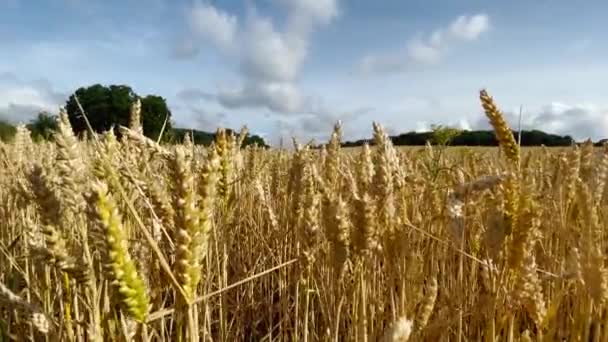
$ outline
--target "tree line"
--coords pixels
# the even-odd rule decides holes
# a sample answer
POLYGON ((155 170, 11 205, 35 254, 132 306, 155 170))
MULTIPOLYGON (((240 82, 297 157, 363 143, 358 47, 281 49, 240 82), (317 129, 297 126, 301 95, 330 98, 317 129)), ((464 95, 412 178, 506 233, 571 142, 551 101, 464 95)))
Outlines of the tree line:
MULTIPOLYGON (((141 104, 141 122, 143 133, 146 137, 166 143, 179 143, 183 141, 186 132, 190 132, 194 144, 208 145, 214 140, 215 134, 191 129, 175 128, 172 119, 172 114, 164 98, 157 95, 140 96, 128 85, 115 85, 105 86, 98 83, 90 86, 77 89, 67 100, 64 107, 67 113, 74 132, 78 136, 84 136, 88 130, 87 118, 94 132, 101 133, 114 128, 115 134, 120 137, 118 126, 128 126, 130 118, 131 107, 138 98, 141 104), (86 120, 83 112, 86 113, 86 120)), ((57 128, 56 115, 46 112, 40 112, 35 119, 31 120, 26 126, 31 131, 33 139, 37 141, 51 139, 57 128)), ((15 127, 9 123, 0 121, 0 139, 4 141, 11 139, 16 131, 15 127)), ((269 147, 262 138, 256 135, 250 135, 244 140, 244 145, 255 144, 264 147, 269 147)))
MULTIPOLYGON (((546 133, 539 130, 522 130, 521 135, 521 146, 546 146, 550 147, 561 146, 570 146, 577 143, 569 134, 564 136, 546 133)), ((498 142, 493 131, 489 130, 473 130, 471 131, 460 131, 450 138, 449 146, 498 146, 498 142)), ((410 132, 390 137, 394 145, 399 146, 423 146, 429 143, 433 145, 437 144, 435 137, 434 132, 430 131, 428 132, 410 132)), ((372 144, 371 138, 354 141, 348 141, 343 143, 343 147, 354 147, 361 146, 365 143, 372 144)), ((596 147, 608 142, 606 138, 595 143, 596 147)), ((519 132, 513 130, 512 132, 517 142, 519 136, 519 132)))
MULTIPOLYGON (((116 135, 120 136, 117 126, 129 126, 131 106, 139 98, 141 105, 141 115, 143 134, 152 139, 167 143, 181 143, 186 133, 190 132, 194 144, 209 145, 214 139, 215 133, 173 127, 172 114, 164 98, 157 95, 140 96, 128 85, 116 85, 104 86, 100 84, 96 84, 78 89, 66 100, 65 109, 76 135, 83 136, 88 130, 87 123, 83 114, 84 111, 91 127, 98 134, 114 128, 116 135)), ((395 146, 422 146, 428 143, 441 144, 437 140, 438 132, 449 135, 449 145, 454 146, 497 146, 498 142, 493 131, 487 130, 463 131, 436 125, 430 132, 409 132, 390 137, 395 146)), ((569 146, 576 143, 573 137, 551 134, 538 130, 523 130, 521 134, 521 146, 569 146)), ((50 140, 57 127, 56 116, 46 112, 42 112, 26 125, 35 140, 50 140)), ((0 139, 6 141, 15 134, 16 128, 9 123, 0 121, 0 139)), ((264 147, 268 147, 264 139, 256 135, 250 135, 244 141, 244 145, 255 144, 264 147)), ((345 141, 342 146, 349 147, 360 146, 372 140, 345 141)), ((597 142, 598 146, 608 141, 605 139, 597 142)), ((518 139, 519 133, 513 130, 514 136, 518 139)))

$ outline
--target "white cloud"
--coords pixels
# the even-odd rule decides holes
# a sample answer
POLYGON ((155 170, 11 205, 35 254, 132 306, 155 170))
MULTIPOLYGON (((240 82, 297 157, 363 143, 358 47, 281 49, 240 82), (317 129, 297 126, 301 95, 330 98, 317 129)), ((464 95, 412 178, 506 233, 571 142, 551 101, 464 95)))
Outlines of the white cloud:
MULTIPOLYGON (((217 89, 215 99, 223 106, 229 108, 265 108, 273 112, 284 114, 293 113, 309 112, 310 108, 307 98, 297 85, 298 77, 309 52, 309 43, 314 30, 332 21, 338 14, 337 0, 274 0, 286 10, 287 18, 283 29, 279 30, 271 19, 260 15, 252 9, 243 24, 239 25, 237 17, 207 3, 198 3, 190 16, 190 29, 192 34, 203 37, 215 45, 224 56, 234 60, 241 77, 240 85, 232 86, 228 89, 217 89)), ((189 44, 187 39, 173 54, 185 58, 194 56, 198 51, 196 44, 189 44)))
POLYGON ((376 109, 364 106, 347 110, 337 111, 332 110, 320 101, 313 106, 317 109, 312 113, 289 117, 283 116, 277 116, 274 121, 277 128, 275 135, 271 141, 276 146, 281 138, 289 144, 291 141, 291 137, 295 137, 299 142, 304 143, 311 139, 318 143, 328 141, 332 133, 334 124, 341 119, 343 133, 345 140, 353 140, 369 137, 371 130, 371 121, 365 121, 363 127, 361 124, 361 118, 372 113, 376 109))
POLYGON ((243 49, 240 56, 241 68, 245 76, 253 80, 266 81, 293 81, 297 74, 306 55, 306 52, 303 45, 297 43, 296 39, 305 39, 306 37, 297 37, 291 36, 292 40, 288 40, 289 37, 275 30, 273 24, 269 19, 257 17, 250 20, 247 29, 243 34, 243 49))
MULTIPOLYGON (((608 106, 602 106, 594 104, 567 104, 559 102, 554 102, 537 108, 527 109, 524 107, 522 118, 522 129, 527 130, 535 129, 554 134, 565 135, 569 135, 578 140, 583 140, 589 138, 596 140, 602 139, 608 137, 608 106)), ((504 113, 507 121, 513 129, 518 129, 519 113, 514 111, 509 111, 504 113)), ((479 118, 473 126, 474 129, 489 129, 490 127, 486 117, 484 116, 479 118)))
POLYGON ((47 111, 56 112, 59 105, 63 104, 66 99, 65 94, 55 91, 48 81, 44 80, 39 80, 25 81, 20 79, 13 74, 9 73, 0 73, 0 119, 9 121, 14 123, 21 122, 27 122, 36 116, 39 111, 47 111))
MULTIPOLYGON (((435 45, 433 41, 428 42, 424 42, 419 40, 414 40, 408 44, 407 49, 407 54, 410 60, 417 63, 432 64, 438 63, 442 57, 441 54, 440 45, 435 45)), ((403 60, 400 61, 403 63, 403 60)))
POLYGON ((234 42, 238 27, 238 23, 236 17, 219 10, 211 5, 206 3, 197 2, 191 9, 188 15, 188 23, 192 32, 197 36, 208 40, 222 48, 230 48, 234 42))
POLYGON ((488 30, 490 25, 488 16, 484 14, 478 14, 470 17, 464 16, 459 17, 449 26, 449 33, 456 38, 469 41, 477 39, 481 34, 488 30))
POLYGON ((292 8, 292 15, 296 14, 297 15, 308 20, 316 20, 323 24, 327 24, 338 15, 338 8, 336 0, 276 0, 292 8))
POLYGON ((571 135, 577 139, 584 139, 588 138, 597 139, 608 137, 608 107, 591 104, 586 104, 570 105, 559 103, 554 103, 541 109, 538 114, 526 119, 526 124, 532 127, 560 134, 567 134, 571 135))
MULTIPOLYGON (((445 122, 440 124, 443 126, 451 127, 463 130, 472 130, 470 123, 466 119, 462 118, 456 122, 445 122)), ((417 121, 416 126, 414 130, 416 132, 430 132, 432 129, 432 125, 437 123, 430 123, 426 121, 417 121)), ((405 130, 396 129, 396 134, 400 134, 405 132, 405 130)))
POLYGON ((424 121, 418 121, 416 124, 416 129, 415 127, 414 131, 419 133, 423 132, 427 132, 431 131, 430 125, 428 122, 424 121))
POLYGON ((294 113, 300 111, 304 108, 304 99, 298 88, 293 83, 285 82, 262 82, 247 84, 235 90, 224 89, 219 91, 217 95, 217 100, 224 106, 229 108, 258 107, 266 108, 274 112, 281 113, 294 113))
POLYGON ((194 116, 191 124, 198 129, 209 132, 213 132, 219 127, 226 127, 227 125, 225 120, 227 115, 223 112, 217 112, 209 111, 199 107, 191 108, 191 112, 194 116))
POLYGON ((456 124, 456 128, 463 130, 471 130, 471 126, 467 119, 460 119, 457 125, 456 124))
POLYGON ((430 65, 439 63, 447 52, 449 48, 459 43, 473 41, 477 39, 490 28, 490 18, 485 14, 477 14, 472 16, 460 16, 445 28, 437 29, 426 37, 415 37, 410 39, 406 44, 404 50, 376 55, 370 55, 363 58, 360 64, 361 70, 366 73, 374 73, 397 72, 406 70, 415 65, 430 65))

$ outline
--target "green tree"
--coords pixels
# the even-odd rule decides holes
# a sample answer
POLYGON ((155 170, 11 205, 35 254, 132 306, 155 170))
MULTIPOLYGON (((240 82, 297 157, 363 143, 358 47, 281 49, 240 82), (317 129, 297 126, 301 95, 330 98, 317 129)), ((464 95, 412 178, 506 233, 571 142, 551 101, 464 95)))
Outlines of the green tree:
POLYGON ((52 139, 52 135, 58 129, 57 116, 51 114, 47 112, 40 112, 35 120, 31 120, 27 127, 31 132, 32 138, 37 141, 40 140, 48 140, 52 139))
POLYGON ((154 95, 149 95, 141 99, 142 108, 141 113, 143 119, 142 128, 143 126, 144 135, 153 139, 156 140, 161 132, 164 124, 165 126, 163 133, 163 141, 167 141, 171 134, 172 126, 170 118, 171 117, 171 113, 164 98, 154 95))
POLYGON ((251 135, 246 137, 244 142, 243 143, 244 146, 253 145, 257 145, 260 147, 266 148, 270 147, 268 146, 263 138, 257 135, 251 135))
MULTIPOLYGON (((192 135, 193 143, 196 145, 202 145, 207 146, 211 144, 215 139, 215 133, 189 129, 178 128, 174 128, 172 131, 173 134, 170 141, 171 143, 180 144, 183 140, 186 133, 190 134, 192 135)), ((263 138, 257 135, 253 135, 249 134, 243 141, 243 147, 250 145, 256 144, 260 147, 267 148, 269 147, 263 138)), ((233 132, 231 129, 226 129, 226 131, 229 135, 233 132)))
POLYGON ((16 132, 16 127, 4 121, 0 121, 0 140, 6 142, 11 141, 14 136, 16 132))
MULTIPOLYGON (((75 133, 79 135, 87 130, 87 125, 76 100, 77 97, 85 112, 93 130, 99 133, 115 128, 119 125, 128 126, 131 106, 139 96, 128 85, 115 85, 105 86, 96 84, 91 86, 78 88, 75 93, 70 96, 66 104, 66 110, 75 133)), ((142 98, 142 124, 145 136, 156 139, 165 120, 165 116, 168 115, 168 124, 165 130, 169 132, 171 128, 170 121, 171 114, 164 98, 154 95, 149 95, 142 98)))

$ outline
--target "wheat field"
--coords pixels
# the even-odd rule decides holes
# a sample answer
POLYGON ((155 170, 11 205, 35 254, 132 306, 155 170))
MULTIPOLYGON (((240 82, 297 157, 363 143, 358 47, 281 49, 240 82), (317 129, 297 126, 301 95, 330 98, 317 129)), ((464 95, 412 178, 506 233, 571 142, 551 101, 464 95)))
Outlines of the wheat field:
POLYGON ((21 125, 13 142, 0 144, 0 340, 79 341, 608 341, 608 269, 606 264, 608 148, 596 149, 590 144, 557 150, 544 148, 520 149, 492 98, 483 90, 479 98, 500 143, 500 148, 452 150, 430 145, 423 149, 395 149, 381 125, 372 125, 373 144, 359 149, 340 149, 341 127, 338 122, 327 145, 317 151, 295 142, 293 151, 240 146, 247 131, 236 136, 219 129, 214 144, 207 148, 195 146, 187 139, 182 145, 161 145, 143 136, 137 111, 133 110, 130 128, 120 127, 120 139, 110 131, 83 142, 75 138, 65 112, 60 112, 59 129, 52 142, 33 143, 26 128, 21 125))

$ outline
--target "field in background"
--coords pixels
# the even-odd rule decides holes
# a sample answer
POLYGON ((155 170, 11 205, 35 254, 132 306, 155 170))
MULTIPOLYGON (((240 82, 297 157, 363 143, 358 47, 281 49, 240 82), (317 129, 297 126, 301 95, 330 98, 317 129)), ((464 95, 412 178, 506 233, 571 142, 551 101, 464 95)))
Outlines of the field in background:
POLYGON ((606 260, 608 150, 586 146, 558 149, 517 149, 491 102, 481 97, 501 144, 500 154, 496 148, 393 148, 381 125, 373 125, 374 145, 356 149, 340 149, 341 129, 337 124, 330 143, 319 152, 298 144, 294 152, 239 147, 244 135, 232 136, 220 130, 212 147, 199 149, 186 140, 182 146, 160 146, 143 136, 136 125, 121 129, 121 139, 108 132, 90 142, 76 141, 64 112, 54 143, 33 144, 26 129, 20 127, 14 142, 0 145, 0 335, 4 340, 95 341, 119 340, 292 341, 431 341, 464 340, 503 341, 608 340, 608 272, 606 260))

